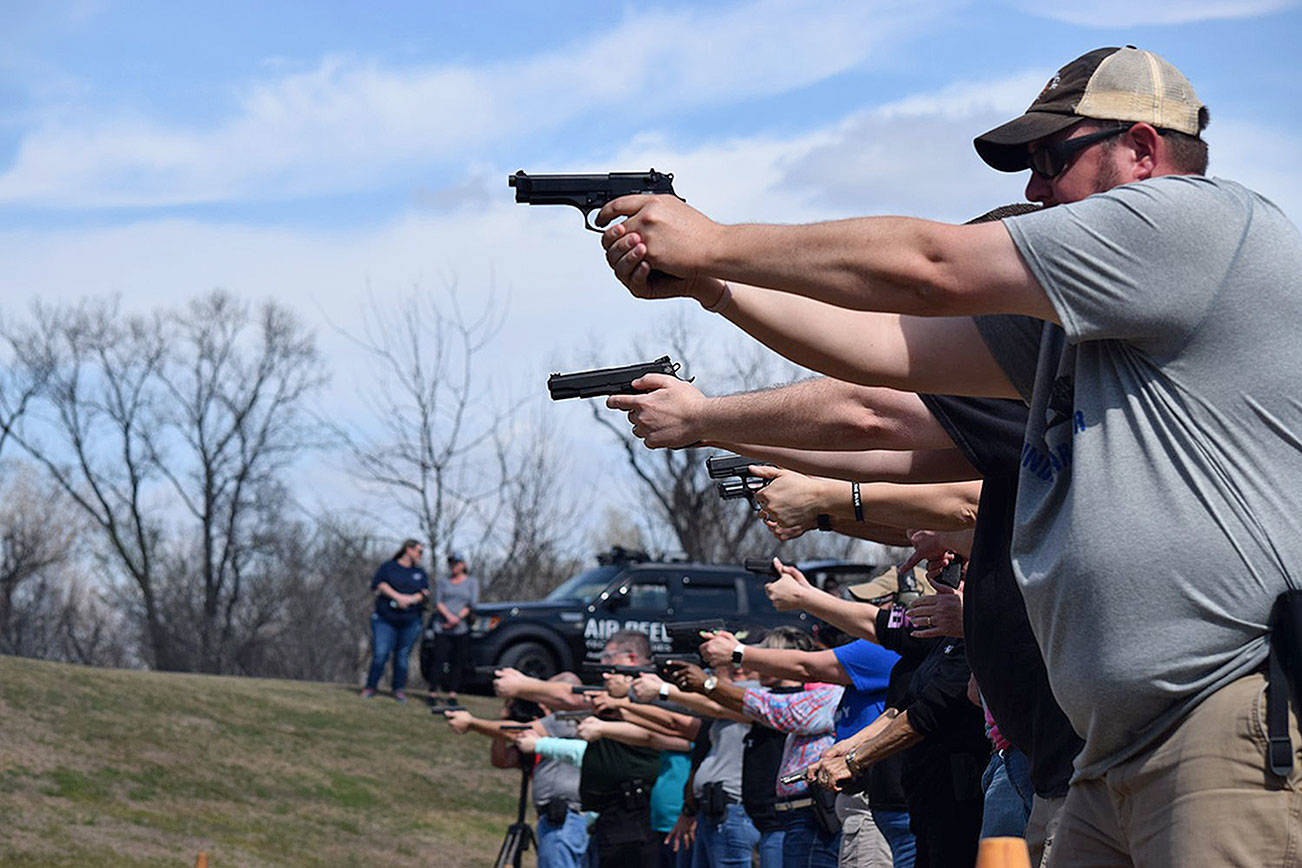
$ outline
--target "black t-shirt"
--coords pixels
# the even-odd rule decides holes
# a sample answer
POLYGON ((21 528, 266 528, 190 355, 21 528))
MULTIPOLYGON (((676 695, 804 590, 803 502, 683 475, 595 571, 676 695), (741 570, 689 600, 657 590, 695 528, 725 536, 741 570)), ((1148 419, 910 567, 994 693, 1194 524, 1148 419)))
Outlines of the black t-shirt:
POLYGON ((583 809, 600 812, 616 803, 622 783, 640 781, 649 798, 651 788, 659 773, 660 763, 660 752, 654 749, 632 746, 610 739, 599 739, 588 745, 583 756, 580 781, 580 795, 583 809))
POLYGON ((992 716, 1004 738, 1028 755, 1034 789, 1042 798, 1065 795, 1074 758, 1083 744, 1052 695, 1043 658, 1030 627, 1024 601, 1014 576, 1009 549, 1015 518, 1015 506, 1027 407, 1019 401, 922 395, 925 405, 984 479, 964 593, 964 628, 968 660, 992 716))
MULTIPOLYGON (((866 790, 870 808, 874 810, 908 810, 902 779, 904 762, 901 752, 872 765, 868 770, 866 790)), ((892 669, 886 692, 885 704, 887 708, 905 708, 909 682, 915 670, 925 657, 925 648, 922 653, 911 655, 902 655, 892 669)))
POLYGON ((877 616, 877 634, 883 647, 904 654, 922 647, 919 643, 928 643, 929 649, 911 676, 900 709, 908 718, 913 729, 925 737, 923 741, 903 753, 903 784, 910 811, 921 810, 934 799, 942 804, 981 798, 980 779, 988 758, 990 746, 985 734, 983 713, 967 698, 967 687, 971 672, 966 659, 963 639, 948 638, 920 640, 912 636, 908 626, 888 627, 890 611, 884 608, 877 616))
MULTIPOLYGON (((757 722, 753 722, 744 738, 742 766, 742 805, 755 827, 762 832, 784 828, 785 820, 773 808, 776 798, 775 787, 787 734, 763 725, 757 722)), ((803 686, 770 688, 772 693, 793 693, 803 690, 803 686)))

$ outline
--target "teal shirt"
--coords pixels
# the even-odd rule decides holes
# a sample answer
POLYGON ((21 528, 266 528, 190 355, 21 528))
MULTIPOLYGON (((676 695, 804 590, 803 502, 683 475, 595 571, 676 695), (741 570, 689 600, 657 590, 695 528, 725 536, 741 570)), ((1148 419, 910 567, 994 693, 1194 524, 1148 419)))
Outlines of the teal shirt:
POLYGON ((655 832, 666 833, 672 829, 682 810, 683 804, 683 790, 690 773, 691 761, 689 752, 666 751, 661 752, 661 764, 659 774, 652 789, 650 799, 651 827, 655 832))

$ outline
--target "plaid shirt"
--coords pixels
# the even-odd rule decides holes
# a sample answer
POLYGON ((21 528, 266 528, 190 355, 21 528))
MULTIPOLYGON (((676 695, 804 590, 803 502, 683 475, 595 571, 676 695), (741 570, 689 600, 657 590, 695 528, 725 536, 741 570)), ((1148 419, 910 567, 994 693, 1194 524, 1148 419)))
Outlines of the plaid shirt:
POLYGON ((844 691, 842 685, 810 684, 805 691, 774 694, 764 689, 747 689, 743 696, 743 705, 746 712, 759 721, 788 734, 784 748, 776 785, 776 794, 779 799, 786 799, 807 793, 806 783, 785 784, 780 781, 782 777, 800 770, 816 761, 835 740, 835 712, 844 691))

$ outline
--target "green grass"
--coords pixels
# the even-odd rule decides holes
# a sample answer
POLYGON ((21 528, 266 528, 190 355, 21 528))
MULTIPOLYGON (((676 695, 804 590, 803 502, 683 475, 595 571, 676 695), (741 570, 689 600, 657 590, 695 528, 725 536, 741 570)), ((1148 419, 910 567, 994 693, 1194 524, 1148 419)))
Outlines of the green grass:
MULTIPOLYGON (((514 819, 518 776, 489 766, 486 738, 455 735, 416 699, 402 706, 385 696, 363 702, 355 688, 309 683, 85 668, 0 656, 0 865, 193 865, 198 852, 208 852, 210 866, 283 865, 491 865, 507 825, 514 819)), ((480 716, 497 716, 498 702, 470 696, 466 703, 480 716)))

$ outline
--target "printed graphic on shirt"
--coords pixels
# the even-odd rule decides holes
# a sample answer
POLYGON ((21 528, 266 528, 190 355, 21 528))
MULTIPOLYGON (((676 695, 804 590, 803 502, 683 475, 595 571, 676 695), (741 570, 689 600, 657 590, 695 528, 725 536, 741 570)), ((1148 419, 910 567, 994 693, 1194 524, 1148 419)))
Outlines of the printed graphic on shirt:
MULTIPOLYGON (((1075 380, 1074 376, 1076 347, 1067 347, 1060 352, 1057 373, 1041 408, 1033 407, 1022 452, 1022 467, 1032 476, 1046 482, 1054 482, 1057 476, 1070 470, 1072 462, 1074 435, 1086 430, 1089 424, 1085 412, 1075 407, 1075 380), (1037 419, 1043 419, 1042 425, 1035 424, 1037 419)), ((1042 354, 1041 365, 1046 362, 1042 354)))

